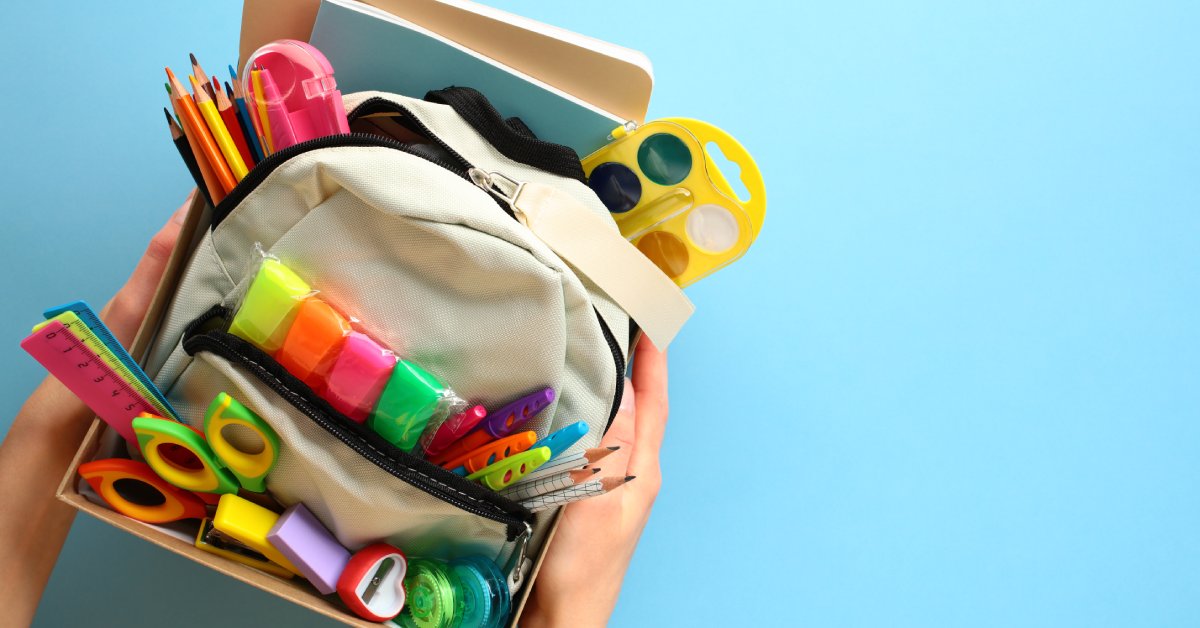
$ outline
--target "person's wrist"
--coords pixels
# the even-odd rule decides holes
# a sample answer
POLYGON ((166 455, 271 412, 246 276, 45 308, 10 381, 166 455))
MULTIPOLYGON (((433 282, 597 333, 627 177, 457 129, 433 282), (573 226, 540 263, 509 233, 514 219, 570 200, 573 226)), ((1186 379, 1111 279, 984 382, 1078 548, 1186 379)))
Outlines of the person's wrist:
POLYGON ((596 600, 588 600, 585 591, 575 596, 558 593, 551 595, 539 595, 539 591, 535 584, 519 622, 519 628, 552 628, 560 626, 571 626, 571 628, 605 628, 611 609, 606 612, 598 608, 591 608, 595 605, 596 600))

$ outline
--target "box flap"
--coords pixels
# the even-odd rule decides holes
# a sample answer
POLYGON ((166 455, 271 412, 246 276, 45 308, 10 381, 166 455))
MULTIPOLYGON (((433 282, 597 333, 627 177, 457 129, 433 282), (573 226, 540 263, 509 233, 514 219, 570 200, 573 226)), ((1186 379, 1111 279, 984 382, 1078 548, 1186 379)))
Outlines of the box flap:
MULTIPOLYGON (((366 0, 368 4, 440 34, 468 48, 527 74, 625 120, 644 121, 653 87, 653 75, 649 59, 642 53, 494 9, 462 0, 366 0)), ((244 0, 239 59, 245 59, 261 45, 280 38, 309 40, 321 0, 244 0)))

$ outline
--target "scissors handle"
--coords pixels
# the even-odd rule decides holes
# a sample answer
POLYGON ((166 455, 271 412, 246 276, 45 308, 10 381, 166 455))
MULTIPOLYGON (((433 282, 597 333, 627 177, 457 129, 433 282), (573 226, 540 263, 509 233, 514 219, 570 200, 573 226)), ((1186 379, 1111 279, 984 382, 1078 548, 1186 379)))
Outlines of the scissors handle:
POLYGON ((257 415, 228 394, 221 392, 211 403, 205 415, 204 432, 211 450, 237 478, 243 488, 260 493, 266 491, 265 479, 276 463, 280 448, 279 437, 270 426, 257 415), (226 428, 236 426, 249 430, 249 434, 244 436, 233 435, 238 444, 230 441, 225 432, 226 428))
POLYGON ((132 425, 146 461, 157 474, 169 483, 186 490, 209 493, 236 493, 239 486, 235 476, 222 466, 202 435, 186 425, 165 418, 144 414, 133 419, 132 425), (180 448, 195 457, 195 461, 181 459, 180 448))
POLYGON ((77 471, 101 497, 116 511, 131 518, 151 524, 158 524, 188 519, 198 519, 207 516, 204 502, 194 494, 179 489, 163 480, 145 463, 126 459, 102 459, 81 464, 77 471))

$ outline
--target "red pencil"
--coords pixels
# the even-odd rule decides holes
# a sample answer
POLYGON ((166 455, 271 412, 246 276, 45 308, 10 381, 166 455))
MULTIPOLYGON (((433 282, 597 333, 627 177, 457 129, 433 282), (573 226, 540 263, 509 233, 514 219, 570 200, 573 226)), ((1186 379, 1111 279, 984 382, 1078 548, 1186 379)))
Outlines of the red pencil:
POLYGON ((219 114, 224 122, 235 145, 246 166, 251 169, 256 163, 246 142, 244 134, 236 108, 218 83, 214 89, 219 114))

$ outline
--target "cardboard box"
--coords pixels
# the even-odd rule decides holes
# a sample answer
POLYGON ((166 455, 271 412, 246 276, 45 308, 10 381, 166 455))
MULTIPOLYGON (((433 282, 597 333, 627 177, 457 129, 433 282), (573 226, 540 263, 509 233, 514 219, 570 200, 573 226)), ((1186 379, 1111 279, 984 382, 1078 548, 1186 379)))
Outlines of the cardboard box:
MULTIPOLYGON (((89 499, 80 492, 81 482, 77 472, 79 465, 100 456, 107 456, 124 441, 96 417, 58 487, 57 497, 77 509, 126 532, 250 585, 350 626, 378 626, 378 624, 359 619, 334 599, 322 596, 302 578, 284 580, 195 548, 188 535, 133 520, 89 499)), ((143 322, 130 349, 131 355, 140 360, 144 358, 182 274, 184 268, 200 237, 209 226, 209 212, 201 195, 196 194, 189 210, 178 241, 143 322)), ((524 607, 530 590, 529 584, 534 580, 557 524, 557 519, 541 526, 527 550, 534 563, 513 603, 514 611, 509 625, 514 627, 524 607)))
MULTIPOLYGON (((463 3, 440 0, 367 0, 371 4, 394 11, 415 22, 472 41, 475 48, 586 99, 594 100, 629 119, 643 120, 653 82, 645 56, 610 45, 604 52, 582 48, 573 34, 484 7, 463 10, 463 3), (573 68, 585 63, 594 70, 583 77, 573 68)), ((79 465, 100 455, 109 455, 123 441, 97 417, 79 447, 58 488, 57 497, 72 506, 115 527, 224 574, 350 626, 379 626, 358 618, 332 598, 325 598, 301 578, 284 580, 197 549, 185 533, 132 520, 92 501, 80 491, 79 465)), ((178 242, 129 352, 137 359, 144 360, 186 264, 210 222, 210 212, 200 194, 195 195, 178 242)), ((307 40, 320 0, 245 0, 240 48, 243 57, 267 41, 285 37, 307 40)), ((516 626, 558 523, 558 517, 539 525, 527 549, 533 564, 514 600, 509 626, 516 626)))

